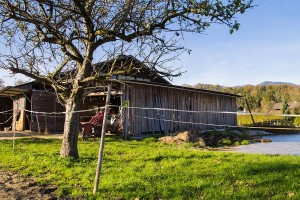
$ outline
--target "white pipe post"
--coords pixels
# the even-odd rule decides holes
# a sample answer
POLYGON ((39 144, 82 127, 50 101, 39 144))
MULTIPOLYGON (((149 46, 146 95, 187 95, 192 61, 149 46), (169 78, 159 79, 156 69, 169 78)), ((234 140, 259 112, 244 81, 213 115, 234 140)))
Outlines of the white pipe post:
POLYGON ((93 191, 94 195, 98 190, 99 185, 100 181, 100 176, 102 165, 103 156, 105 139, 107 119, 107 115, 109 107, 111 94, 112 83, 110 81, 108 84, 108 89, 106 99, 106 101, 104 115, 103 119, 101 136, 99 152, 98 156, 97 169, 96 168, 95 182, 93 191))

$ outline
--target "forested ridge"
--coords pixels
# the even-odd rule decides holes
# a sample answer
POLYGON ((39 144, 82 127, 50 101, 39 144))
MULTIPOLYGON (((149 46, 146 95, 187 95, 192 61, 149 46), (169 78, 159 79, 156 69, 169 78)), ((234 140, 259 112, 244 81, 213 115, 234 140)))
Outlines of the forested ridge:
MULTIPOLYGON (((193 87, 193 88, 209 90, 221 92, 225 92, 234 94, 242 96, 246 98, 250 107, 252 111, 259 112, 263 112, 267 113, 274 112, 273 108, 276 103, 283 103, 300 102, 300 86, 292 84, 279 84, 257 85, 249 85, 233 87, 227 87, 218 85, 208 84, 203 84, 199 83, 194 85, 183 85, 189 87, 193 87)), ((247 108, 246 104, 244 99, 238 99, 238 105, 244 108, 247 108)), ((300 108, 291 109, 291 113, 296 114, 300 114, 300 108)))

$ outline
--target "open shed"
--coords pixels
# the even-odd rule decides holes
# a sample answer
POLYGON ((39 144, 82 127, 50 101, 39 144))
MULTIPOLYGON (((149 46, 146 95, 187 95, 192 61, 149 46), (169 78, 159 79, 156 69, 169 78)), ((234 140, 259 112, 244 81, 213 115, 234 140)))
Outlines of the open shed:
MULTIPOLYGON (((1 126, 1 130, 5 127, 10 127, 13 131, 15 126, 15 130, 19 131, 23 131, 28 130, 35 132, 61 132, 63 129, 64 115, 56 116, 51 115, 43 114, 43 112, 47 113, 52 112, 64 112, 64 107, 59 104, 56 99, 56 95, 50 87, 43 84, 35 81, 16 86, 10 86, 3 88, 0 92, 0 101, 6 104, 1 104, 0 109, 2 111, 10 111, 0 116, 7 119, 10 118, 6 123, 1 126)), ((2 119, 3 122, 6 119, 2 119)))

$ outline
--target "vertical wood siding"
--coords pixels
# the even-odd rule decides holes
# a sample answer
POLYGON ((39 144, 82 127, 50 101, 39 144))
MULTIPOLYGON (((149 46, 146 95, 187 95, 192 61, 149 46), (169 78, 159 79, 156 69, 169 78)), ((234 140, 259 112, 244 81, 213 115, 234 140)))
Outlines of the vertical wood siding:
POLYGON ((162 108, 182 110, 193 111, 213 111, 211 112, 193 112, 195 113, 176 111, 157 110, 129 109, 128 111, 129 129, 131 133, 135 135, 143 133, 160 132, 162 131, 167 132, 174 132, 184 130, 203 130, 224 128, 224 126, 213 126, 216 125, 237 125, 237 118, 236 114, 212 113, 215 111, 224 111, 235 112, 237 107, 236 104, 236 97, 221 95, 223 94, 212 94, 199 91, 190 91, 173 88, 165 88, 157 86, 134 84, 130 84, 125 90, 126 96, 125 100, 129 100, 130 107, 155 108, 162 108), (182 123, 176 121, 186 122, 182 123))
MULTIPOLYGON (((42 114, 30 113, 31 115, 31 131, 40 132, 44 132, 46 131, 54 133, 57 132, 62 132, 64 129, 64 122, 65 116, 63 115, 46 115, 42 114)), ((32 96, 31 100, 32 102, 32 106, 31 110, 33 111, 40 112, 64 112, 64 107, 58 103, 57 103, 56 99, 56 95, 52 93, 41 91, 32 91, 32 96)))

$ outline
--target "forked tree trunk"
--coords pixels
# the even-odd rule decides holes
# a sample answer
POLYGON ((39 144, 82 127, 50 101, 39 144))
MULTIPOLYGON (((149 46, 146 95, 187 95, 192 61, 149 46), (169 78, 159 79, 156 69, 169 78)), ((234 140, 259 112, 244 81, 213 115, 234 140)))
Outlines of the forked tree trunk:
POLYGON ((73 111, 77 111, 80 110, 81 104, 81 95, 77 94, 74 98, 69 100, 69 101, 65 106, 66 110, 64 127, 64 131, 62 144, 60 152, 60 156, 63 157, 72 157, 77 158, 79 157, 77 145, 78 139, 78 134, 80 125, 79 118, 79 113, 73 111))

